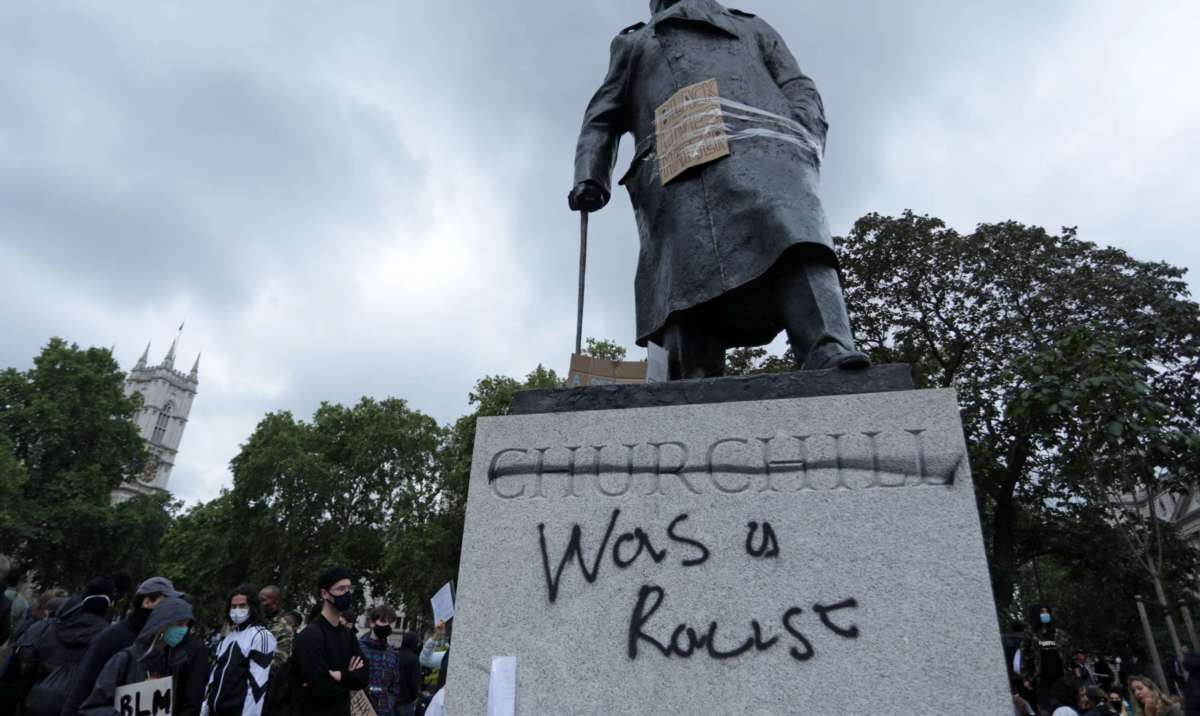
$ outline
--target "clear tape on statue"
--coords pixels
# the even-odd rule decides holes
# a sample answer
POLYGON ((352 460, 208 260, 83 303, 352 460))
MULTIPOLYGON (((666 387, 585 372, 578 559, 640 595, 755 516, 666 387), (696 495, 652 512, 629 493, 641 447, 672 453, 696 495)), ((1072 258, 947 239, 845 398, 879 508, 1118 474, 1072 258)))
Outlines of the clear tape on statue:
MULTIPOLYGON (((788 145, 800 154, 803 159, 819 166, 822 158, 822 145, 809 129, 796 120, 725 98, 714 97, 696 99, 681 103, 673 112, 686 113, 689 121, 696 128, 677 137, 682 152, 693 157, 702 156, 710 151, 713 143, 722 142, 734 143, 749 141, 777 142, 788 145)), ((652 179, 660 176, 658 156, 658 132, 641 139, 635 147, 634 166, 630 166, 630 173, 644 163, 648 163, 652 179)))

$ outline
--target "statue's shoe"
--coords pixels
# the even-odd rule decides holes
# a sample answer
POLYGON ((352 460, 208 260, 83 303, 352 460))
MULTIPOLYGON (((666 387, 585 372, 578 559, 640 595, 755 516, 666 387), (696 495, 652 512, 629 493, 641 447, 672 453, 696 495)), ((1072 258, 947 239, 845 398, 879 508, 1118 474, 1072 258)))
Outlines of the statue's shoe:
POLYGON ((866 354, 859 351, 847 351, 834 357, 831 363, 826 367, 848 370, 857 370, 869 368, 871 365, 871 360, 866 354))
POLYGON ((846 349, 839 347, 839 349, 824 356, 817 364, 806 367, 812 370, 828 369, 859 370, 868 368, 872 365, 869 356, 859 351, 846 349))

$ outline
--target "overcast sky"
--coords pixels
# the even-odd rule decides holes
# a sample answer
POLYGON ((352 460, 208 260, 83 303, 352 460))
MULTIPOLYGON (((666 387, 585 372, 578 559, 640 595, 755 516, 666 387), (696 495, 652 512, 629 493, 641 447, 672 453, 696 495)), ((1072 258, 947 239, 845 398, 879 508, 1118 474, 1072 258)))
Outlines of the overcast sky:
MULTIPOLYGON (((231 479, 226 465, 266 411, 287 410, 307 418, 320 402, 396 396, 445 423, 464 413, 472 383, 486 374, 523 375, 540 362, 564 372, 574 336, 578 222, 565 208, 580 114, 604 74, 612 35, 648 14, 645 0, 506 0, 502 2, 90 2, 6 0, 0 8, 0 366, 26 367, 51 335, 86 345, 111 346, 127 369, 151 340, 153 361, 161 359, 180 321, 187 319, 178 362, 185 371, 202 350, 201 382, 170 489, 188 502, 211 498, 231 479)), ((1190 268, 1194 294, 1200 265, 1200 141, 1199 44, 1200 3, 1184 0, 1139 3, 1117 0, 998 3, 923 0, 827 2, 746 0, 739 8, 762 15, 778 29, 824 96, 831 129, 824 170, 824 198, 835 234, 869 211, 931 213, 966 231, 979 222, 1012 219, 1048 227, 1078 226, 1082 238, 1190 268)), ((592 220, 586 334, 633 344, 636 228, 625 194, 592 220)))

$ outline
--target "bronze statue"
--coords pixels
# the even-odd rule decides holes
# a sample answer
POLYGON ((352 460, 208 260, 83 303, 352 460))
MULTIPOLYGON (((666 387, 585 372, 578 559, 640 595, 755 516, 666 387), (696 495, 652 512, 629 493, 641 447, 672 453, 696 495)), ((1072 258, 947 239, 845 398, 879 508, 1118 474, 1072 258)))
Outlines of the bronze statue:
POLYGON ((619 183, 627 188, 636 214, 641 247, 635 283, 638 345, 653 341, 668 349, 670 379, 721 376, 726 348, 767 344, 785 329, 800 369, 868 367, 869 359, 855 348, 838 276, 831 234, 818 194, 819 172, 827 128, 822 101, 812 81, 803 74, 780 36, 762 19, 711 0, 651 0, 651 21, 626 28, 612 41, 609 73, 586 110, 576 154, 575 185, 568 200, 572 210, 593 212, 609 201, 612 173, 621 136, 630 131, 637 142, 634 161, 619 183), (699 110, 688 120, 699 140, 685 132, 688 150, 706 152, 727 145, 729 154, 675 174, 676 166, 657 154, 664 139, 656 135, 656 109, 666 123, 677 110, 668 107, 679 91, 713 80, 718 98, 684 101, 677 107, 699 110))

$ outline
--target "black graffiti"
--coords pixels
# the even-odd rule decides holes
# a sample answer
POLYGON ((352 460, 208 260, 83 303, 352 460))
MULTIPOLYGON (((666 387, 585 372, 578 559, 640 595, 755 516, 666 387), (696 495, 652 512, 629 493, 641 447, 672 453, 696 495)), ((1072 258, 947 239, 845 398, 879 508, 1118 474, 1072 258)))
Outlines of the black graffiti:
POLYGON ((573 526, 567 548, 552 578, 549 560, 547 549, 544 523, 538 525, 539 539, 545 576, 551 604, 556 601, 563 570, 574 556, 587 583, 594 583, 598 576, 602 558, 609 540, 615 527, 620 510, 614 509, 600 547, 596 553, 591 570, 586 565, 582 550, 582 527, 577 524, 573 526))
MULTIPOLYGON (((752 651, 765 652, 774 647, 781 639, 778 634, 765 639, 762 624, 757 620, 750 620, 751 636, 731 648, 722 649, 717 644, 720 626, 717 620, 710 621, 706 629, 699 631, 686 624, 677 625, 665 643, 647 633, 649 621, 661 608, 666 598, 665 588, 648 583, 640 588, 630 619, 627 635, 627 655, 632 660, 637 660, 642 644, 648 645, 664 656, 687 659, 700 652, 706 653, 711 659, 722 660, 736 658, 752 651)), ((794 622, 805 613, 801 607, 792 607, 785 611, 781 618, 782 627, 796 642, 788 651, 795 661, 805 662, 813 658, 817 652, 812 642, 794 622)), ((842 629, 828 620, 827 613, 841 609, 858 607, 856 599, 849 599, 831 606, 814 605, 813 609, 826 627, 839 637, 853 639, 859 636, 858 626, 842 629)))
POLYGON ((700 550, 700 556, 690 559, 686 559, 682 561, 682 565, 686 567, 697 566, 706 562, 709 558, 711 553, 705 545, 698 541, 676 534, 675 529, 679 524, 688 519, 688 515, 685 513, 677 516, 669 525, 667 529, 667 533, 670 538, 678 543, 690 546, 696 549, 700 550))
POLYGON ((814 610, 819 616, 822 623, 829 629, 840 636, 852 639, 858 638, 859 632, 857 625, 852 625, 847 628, 843 628, 839 627, 832 622, 829 617, 829 613, 849 608, 857 608, 858 605, 855 599, 851 598, 830 606, 814 605, 814 610))
POLYGON ((661 563, 666 557, 666 550, 656 551, 647 533, 640 528, 636 528, 632 533, 626 533, 618 537, 613 549, 613 560, 617 567, 626 568, 632 565, 642 553, 644 549, 655 563, 661 563), (630 558, 626 560, 621 558, 621 545, 633 541, 638 541, 637 549, 630 558))
POLYGON ((794 607, 785 612, 783 619, 784 628, 804 647, 804 651, 800 651, 794 645, 789 651, 790 655, 798 661, 806 661, 815 656, 815 650, 809 640, 796 628, 792 624, 792 619, 803 614, 803 609, 798 607, 794 607))
MULTIPOLYGON (((614 508, 598 548, 592 557, 590 567, 584 554, 582 525, 572 525, 567 546, 553 571, 543 522, 538 525, 539 543, 549 600, 552 604, 557 600, 563 575, 570 563, 575 561, 587 584, 593 584, 598 579, 608 546, 613 537, 621 511, 614 508)), ((613 542, 611 553, 612 561, 619 570, 631 567, 645 552, 655 564, 663 562, 668 554, 666 549, 657 549, 648 533, 639 526, 632 530, 619 534, 613 542)), ((672 542, 699 551, 698 556, 681 559, 680 564, 685 567, 697 566, 706 562, 711 554, 709 549, 698 540, 678 534, 677 529, 689 516, 684 513, 675 517, 669 524, 666 530, 667 537, 672 542)))
POLYGON ((754 538, 760 524, 752 520, 748 525, 748 532, 745 544, 746 550, 749 555, 756 558, 774 558, 779 556, 780 552, 777 537, 769 522, 762 522, 762 537, 758 547, 754 546, 754 538))

